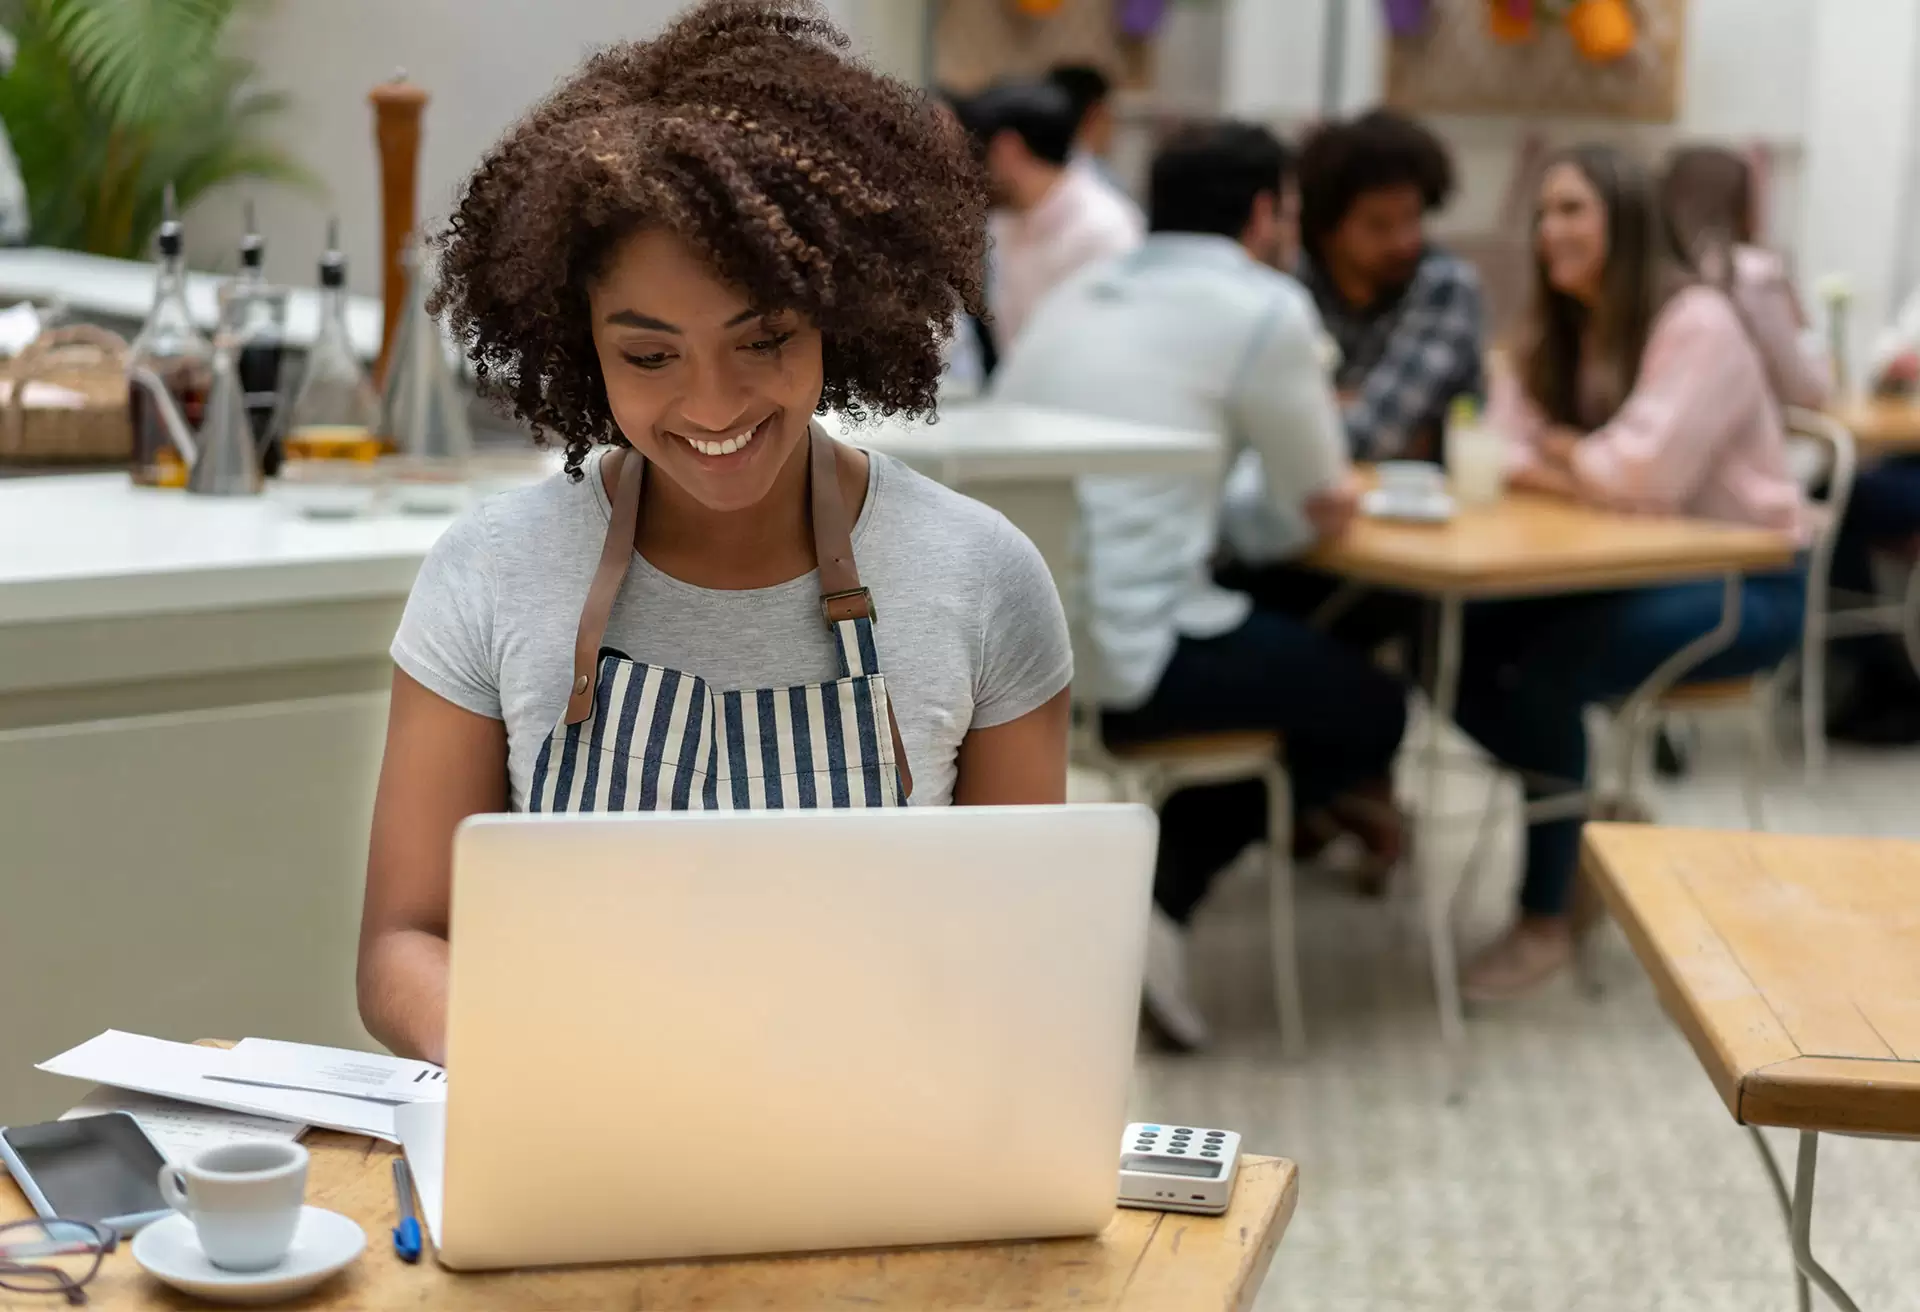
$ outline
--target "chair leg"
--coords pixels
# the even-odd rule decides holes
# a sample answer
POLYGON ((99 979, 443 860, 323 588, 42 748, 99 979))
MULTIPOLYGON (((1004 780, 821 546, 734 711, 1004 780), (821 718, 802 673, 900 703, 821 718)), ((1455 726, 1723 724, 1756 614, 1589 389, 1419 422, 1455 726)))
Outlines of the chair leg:
POLYGON ((1824 771, 1827 755, 1827 743, 1825 735, 1827 650, 1824 616, 1809 613, 1800 664, 1800 705, 1804 770, 1807 782, 1815 782, 1824 771))
POLYGON ((1764 809, 1764 783, 1774 758, 1774 746, 1772 728, 1774 701, 1764 687, 1756 696, 1748 718, 1749 748, 1742 766, 1742 790, 1749 828, 1763 831, 1766 827, 1764 809))
POLYGON ((1304 1010, 1299 972, 1291 827, 1292 802, 1290 780, 1283 766, 1276 761, 1264 774, 1268 808, 1269 912, 1273 976, 1283 1058, 1296 1061, 1305 1051, 1304 1010))

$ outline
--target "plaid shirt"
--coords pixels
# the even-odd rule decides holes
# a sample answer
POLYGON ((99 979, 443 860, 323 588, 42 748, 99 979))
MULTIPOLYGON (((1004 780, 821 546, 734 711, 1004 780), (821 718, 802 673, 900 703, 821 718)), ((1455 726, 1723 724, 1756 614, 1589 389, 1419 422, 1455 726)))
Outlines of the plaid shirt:
POLYGON ((1343 420, 1355 459, 1390 459, 1434 443, 1423 453, 1435 459, 1448 405, 1458 395, 1484 396, 1481 356, 1484 315, 1477 273, 1464 261, 1435 247, 1427 248, 1411 281, 1397 294, 1358 311, 1342 299, 1329 278, 1309 256, 1301 258, 1301 279, 1312 293, 1326 327, 1343 355, 1335 376, 1337 390, 1354 397, 1344 408, 1343 420))

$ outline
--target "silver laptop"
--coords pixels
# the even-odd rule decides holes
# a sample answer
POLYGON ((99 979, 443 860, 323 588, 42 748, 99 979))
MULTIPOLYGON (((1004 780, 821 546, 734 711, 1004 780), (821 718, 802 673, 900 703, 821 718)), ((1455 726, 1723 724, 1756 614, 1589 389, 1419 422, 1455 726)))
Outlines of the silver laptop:
POLYGON ((441 1261, 462 1269, 1092 1234, 1111 1219, 1135 1031, 1156 828, 1151 812, 1132 806, 477 817, 461 827, 454 846, 448 1101, 402 1107, 399 1125, 441 1261))

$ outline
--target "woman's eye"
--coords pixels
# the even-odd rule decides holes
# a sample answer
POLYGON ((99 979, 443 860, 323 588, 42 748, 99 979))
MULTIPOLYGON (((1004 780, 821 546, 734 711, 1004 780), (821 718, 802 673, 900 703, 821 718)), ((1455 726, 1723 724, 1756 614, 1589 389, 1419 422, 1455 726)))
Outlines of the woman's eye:
POLYGON ((763 354, 770 353, 777 350, 791 340, 793 333, 787 332, 770 335, 765 338, 754 341, 747 345, 747 349, 754 352, 763 354))
POLYGON ((652 371, 662 368, 670 361, 671 357, 668 353, 657 352, 642 354, 623 353, 623 358, 630 364, 640 369, 652 371))

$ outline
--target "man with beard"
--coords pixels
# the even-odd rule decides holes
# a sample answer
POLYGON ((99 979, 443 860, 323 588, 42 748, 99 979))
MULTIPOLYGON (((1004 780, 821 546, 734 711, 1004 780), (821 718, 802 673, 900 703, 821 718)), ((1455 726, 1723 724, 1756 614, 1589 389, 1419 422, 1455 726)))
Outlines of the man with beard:
POLYGON ((1344 426, 1356 459, 1440 459, 1445 415, 1455 396, 1484 394, 1481 359, 1483 314, 1478 278, 1472 267, 1427 240, 1425 216, 1445 204, 1453 189, 1453 169, 1443 146, 1426 128, 1398 114, 1376 109, 1351 121, 1323 124, 1304 143, 1300 164, 1303 257, 1299 271, 1342 355, 1336 376, 1344 426))

